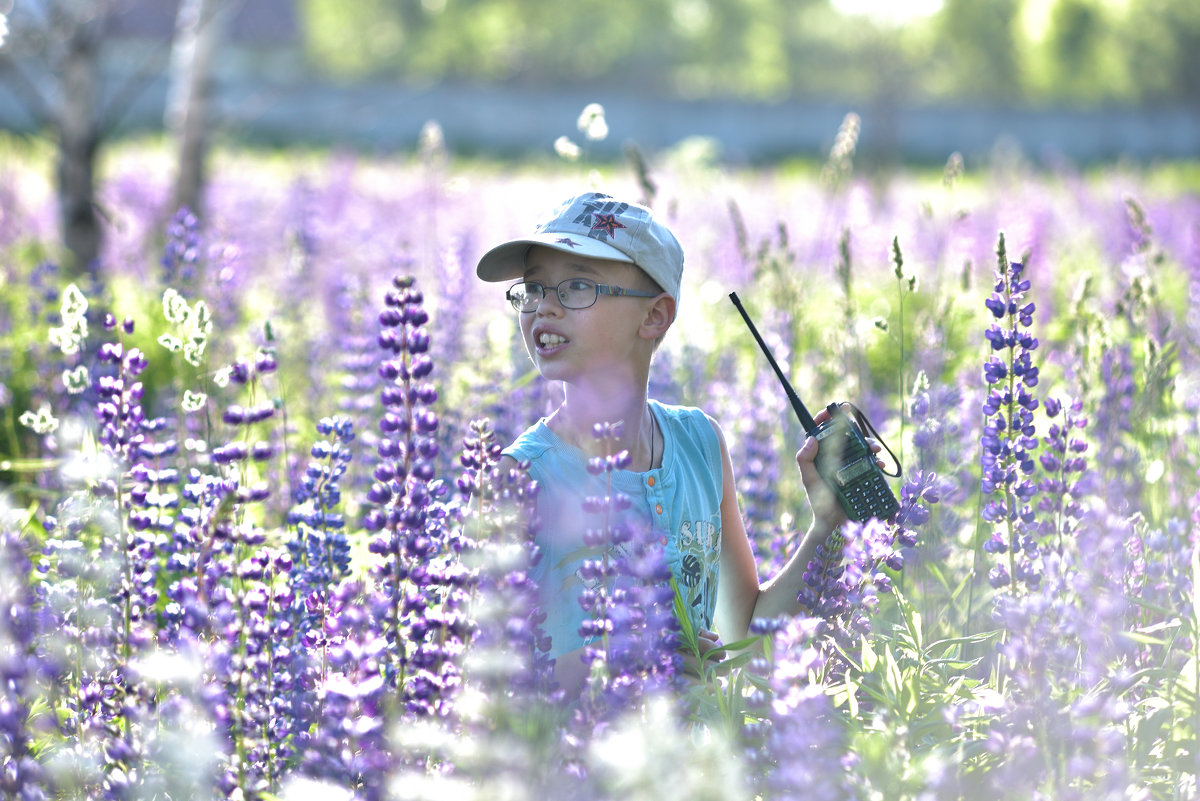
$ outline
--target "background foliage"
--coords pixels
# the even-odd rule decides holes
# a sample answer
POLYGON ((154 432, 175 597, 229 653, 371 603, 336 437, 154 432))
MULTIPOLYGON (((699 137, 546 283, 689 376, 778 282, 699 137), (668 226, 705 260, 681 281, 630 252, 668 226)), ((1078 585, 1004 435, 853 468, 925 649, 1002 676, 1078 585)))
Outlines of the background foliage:
POLYGON ((539 0, 413 0, 398 3, 370 0, 348 4, 330 0, 303 0, 305 48, 313 70, 323 75, 425 82, 452 80, 544 87, 621 86, 628 90, 686 97, 737 97, 767 100, 819 97, 904 104, 951 100, 981 103, 1074 105, 1200 103, 1200 11, 1189 0, 946 0, 932 13, 898 19, 904 4, 869 15, 843 12, 826 0, 615 0, 593 10, 539 0))

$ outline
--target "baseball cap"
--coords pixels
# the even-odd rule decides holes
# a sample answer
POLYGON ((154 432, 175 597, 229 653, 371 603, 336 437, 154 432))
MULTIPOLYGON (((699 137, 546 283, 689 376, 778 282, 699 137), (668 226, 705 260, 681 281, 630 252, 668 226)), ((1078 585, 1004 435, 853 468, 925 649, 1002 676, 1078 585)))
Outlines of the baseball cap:
POLYGON ((656 219, 652 211, 644 205, 619 200, 600 192, 585 192, 563 202, 549 219, 538 226, 532 235, 496 246, 483 255, 477 266, 477 276, 483 280, 496 282, 521 278, 525 271, 525 255, 530 247, 537 245, 590 257, 632 263, 639 267, 678 302, 684 258, 682 248, 668 227, 656 219))

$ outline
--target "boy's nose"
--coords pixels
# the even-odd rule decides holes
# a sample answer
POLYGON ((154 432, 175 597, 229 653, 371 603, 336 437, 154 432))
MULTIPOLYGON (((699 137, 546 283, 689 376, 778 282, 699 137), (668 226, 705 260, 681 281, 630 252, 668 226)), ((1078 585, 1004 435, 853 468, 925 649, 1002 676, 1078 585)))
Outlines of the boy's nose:
POLYGON ((561 303, 556 288, 544 288, 543 295, 536 308, 535 313, 540 316, 548 313, 555 314, 561 314, 565 308, 561 303))

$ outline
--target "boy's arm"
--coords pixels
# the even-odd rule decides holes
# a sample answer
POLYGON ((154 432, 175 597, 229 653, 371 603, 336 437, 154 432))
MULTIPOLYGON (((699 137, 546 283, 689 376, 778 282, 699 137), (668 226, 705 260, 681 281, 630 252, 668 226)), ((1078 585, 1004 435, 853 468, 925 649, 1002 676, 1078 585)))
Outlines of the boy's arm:
POLYGON ((713 421, 720 443, 723 469, 721 570, 718 594, 717 627, 723 641, 732 642, 746 637, 752 619, 803 613, 806 609, 797 599, 803 584, 803 572, 815 555, 817 546, 846 519, 834 495, 817 473, 813 462, 817 448, 816 440, 809 437, 797 454, 797 461, 814 514, 814 520, 798 547, 790 556, 784 567, 771 579, 760 585, 757 566, 740 511, 732 463, 722 430, 713 421))

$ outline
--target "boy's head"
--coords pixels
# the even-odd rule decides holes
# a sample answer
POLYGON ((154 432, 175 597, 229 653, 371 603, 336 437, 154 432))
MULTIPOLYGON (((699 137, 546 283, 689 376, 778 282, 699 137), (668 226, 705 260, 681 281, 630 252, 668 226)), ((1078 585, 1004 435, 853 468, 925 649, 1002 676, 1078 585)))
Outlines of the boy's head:
POLYGON ((501 244, 484 254, 477 265, 477 274, 482 280, 497 282, 523 278, 526 270, 526 255, 531 247, 538 245, 574 254, 635 264, 678 303, 684 258, 682 248, 668 227, 656 219, 652 211, 643 205, 618 200, 599 192, 587 192, 568 199, 530 236, 501 244))

